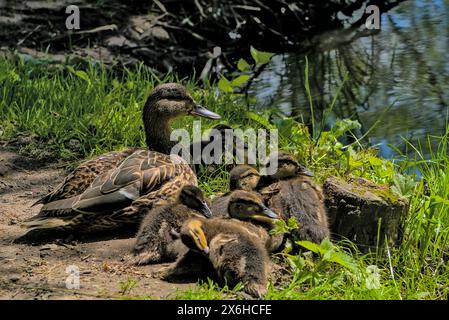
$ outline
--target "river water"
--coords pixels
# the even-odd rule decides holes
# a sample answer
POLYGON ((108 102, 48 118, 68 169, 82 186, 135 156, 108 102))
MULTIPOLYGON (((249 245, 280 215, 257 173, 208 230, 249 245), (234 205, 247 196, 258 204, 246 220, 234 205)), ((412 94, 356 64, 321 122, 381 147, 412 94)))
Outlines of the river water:
MULTIPOLYGON (((390 146, 394 146, 405 153, 410 153, 411 149, 407 141, 416 146, 421 140, 423 154, 428 156, 430 150, 425 141, 428 135, 440 136, 445 134, 449 99, 449 1, 439 0, 408 0, 381 16, 381 28, 379 32, 362 35, 353 32, 343 31, 330 32, 319 36, 314 40, 313 50, 307 53, 310 86, 315 117, 315 123, 323 129, 329 128, 335 119, 352 117, 362 123, 362 130, 356 134, 360 136, 368 132, 363 142, 379 147, 380 155, 386 158, 395 158, 399 154, 390 146), (337 99, 329 117, 323 118, 323 111, 327 109, 337 94, 337 99)), ((252 92, 256 97, 260 108, 273 108, 286 115, 301 118, 310 124, 310 103, 305 89, 304 72, 306 63, 304 54, 290 54, 276 55, 261 75, 260 80, 253 85, 252 92)), ((436 148, 436 140, 431 145, 436 148)))

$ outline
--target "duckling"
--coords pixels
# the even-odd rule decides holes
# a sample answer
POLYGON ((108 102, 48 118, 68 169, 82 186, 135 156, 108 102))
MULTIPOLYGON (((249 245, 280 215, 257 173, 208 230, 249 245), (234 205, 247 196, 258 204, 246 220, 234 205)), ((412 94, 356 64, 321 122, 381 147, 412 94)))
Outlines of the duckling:
POLYGON ((234 220, 219 219, 217 218, 208 219, 192 218, 185 222, 181 230, 181 238, 184 244, 190 249, 201 253, 206 256, 214 268, 220 281, 234 287, 239 281, 245 284, 244 291, 253 296, 261 299, 266 293, 267 280, 270 267, 270 261, 266 250, 260 240, 249 235, 246 229, 239 224, 234 220))
POLYGON ((307 240, 312 242, 319 243, 325 238, 330 236, 327 214, 324 205, 324 197, 320 187, 318 187, 308 176, 312 175, 305 167, 301 166, 293 156, 285 152, 279 152, 270 157, 270 163, 276 156, 278 159, 278 169, 276 173, 269 178, 275 180, 275 182, 266 187, 262 187, 259 191, 265 198, 268 207, 280 215, 286 221, 290 218, 295 218, 299 224, 299 228, 294 231, 294 235, 301 240, 307 240))
POLYGON ((143 111, 143 119, 147 143, 149 150, 138 149, 119 154, 111 166, 110 156, 101 156, 89 162, 90 169, 81 174, 76 170, 49 196, 44 197, 43 204, 40 213, 25 224, 30 230, 15 242, 47 241, 47 239, 75 233, 90 233, 100 231, 107 231, 124 227, 137 227, 141 221, 143 208, 152 208, 173 202, 179 190, 186 184, 197 185, 196 175, 185 161, 180 157, 168 154, 176 142, 170 141, 170 122, 177 117, 188 115, 202 116, 211 119, 220 119, 219 115, 212 112, 197 104, 182 85, 171 83, 158 85, 149 96, 143 111), (101 164, 106 171, 102 171, 101 164))
POLYGON ((259 193, 240 190, 236 190, 230 194, 228 209, 228 215, 231 219, 238 220, 240 225, 245 228, 251 237, 259 238, 265 246, 268 252, 275 252, 282 246, 284 235, 279 233, 275 234, 271 234, 270 232, 273 228, 276 221, 281 218, 276 213, 265 206, 259 193))
MULTIPOLYGON (((269 253, 275 251, 282 243, 283 235, 271 235, 267 232, 273 225, 278 216, 264 205, 261 198, 257 193, 240 190, 235 190, 230 197, 230 203, 228 207, 228 219, 225 221, 231 221, 251 238, 264 244, 269 253)), ((212 266, 196 253, 187 251, 177 263, 174 269, 169 268, 169 273, 163 274, 165 279, 177 278, 180 277, 184 278, 195 275, 211 275, 211 270, 214 270, 212 266)), ((172 234, 174 237, 181 238, 181 234, 172 234)), ((214 217, 213 219, 219 221, 224 219, 214 217)), ((206 239, 200 239, 204 244, 206 239)))
POLYGON ((214 172, 217 168, 219 164, 217 163, 205 163, 203 156, 203 152, 207 158, 216 159, 223 163, 225 159, 225 152, 232 152, 233 163, 226 165, 226 170, 229 171, 236 166, 236 159, 239 159, 247 154, 247 144, 234 134, 232 127, 224 124, 220 124, 213 127, 210 132, 208 139, 195 142, 190 145, 190 153, 195 168, 195 172, 200 173, 201 168, 205 169, 210 173, 214 172), (218 155, 214 154, 220 149, 223 155, 218 155), (210 153, 213 149, 214 153, 210 153), (226 150, 230 148, 232 150, 226 150))
POLYGON ((229 178, 229 191, 226 193, 212 200, 211 210, 214 217, 224 217, 228 216, 228 206, 231 192, 235 190, 243 190, 250 191, 255 190, 259 183, 260 177, 259 172, 254 168, 248 165, 238 165, 230 171, 229 178))
POLYGON ((261 175, 256 189, 260 189, 280 180, 288 179, 299 175, 313 177, 314 175, 308 168, 298 162, 294 156, 284 151, 277 151, 270 154, 269 159, 267 163, 264 167, 264 171, 269 172, 269 168, 277 163, 277 167, 271 169, 276 171, 270 175, 261 175))
POLYGON ((187 250, 176 236, 180 231, 182 225, 186 220, 195 216, 202 215, 207 218, 211 216, 211 212, 200 189, 192 185, 188 185, 183 187, 180 191, 176 202, 149 210, 141 224, 133 250, 134 257, 133 263, 139 265, 164 262, 173 261, 181 254, 186 252, 187 250))

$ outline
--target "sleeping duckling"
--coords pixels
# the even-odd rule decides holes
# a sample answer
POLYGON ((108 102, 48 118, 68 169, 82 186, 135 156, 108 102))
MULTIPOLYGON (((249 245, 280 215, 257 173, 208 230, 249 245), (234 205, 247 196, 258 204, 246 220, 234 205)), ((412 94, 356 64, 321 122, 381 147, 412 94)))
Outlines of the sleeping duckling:
POLYGON ((294 236, 301 240, 307 240, 312 242, 319 243, 325 238, 330 236, 327 216, 324 204, 324 197, 321 190, 309 177, 311 174, 304 166, 300 165, 292 155, 282 151, 269 156, 271 161, 274 157, 278 157, 278 169, 276 173, 269 178, 275 180, 275 182, 266 187, 262 187, 259 191, 265 199, 269 208, 276 212, 286 221, 290 218, 295 218, 299 224, 299 228, 294 232, 294 236))
POLYGON ((245 284, 244 291, 257 298, 262 298, 267 291, 266 287, 270 264, 268 253, 259 239, 250 236, 245 228, 243 227, 234 220, 218 219, 210 219, 192 218, 187 221, 181 229, 181 238, 183 242, 188 248, 206 255, 214 268, 220 281, 227 284, 232 287, 241 282, 245 284))
POLYGON ((230 171, 229 178, 229 191, 226 193, 216 198, 212 202, 211 209, 214 217, 224 217, 228 216, 228 206, 231 192, 235 190, 243 190, 250 191, 254 190, 257 186, 259 182, 260 176, 258 171, 254 168, 248 165, 238 165, 230 171))
POLYGON ((211 212, 200 189, 192 185, 187 185, 182 188, 179 193, 176 202, 150 210, 142 221, 133 250, 135 256, 132 260, 133 263, 139 265, 172 261, 176 260, 178 256, 187 250, 176 236, 179 232, 183 223, 189 218, 202 215, 207 218, 211 216, 211 212))

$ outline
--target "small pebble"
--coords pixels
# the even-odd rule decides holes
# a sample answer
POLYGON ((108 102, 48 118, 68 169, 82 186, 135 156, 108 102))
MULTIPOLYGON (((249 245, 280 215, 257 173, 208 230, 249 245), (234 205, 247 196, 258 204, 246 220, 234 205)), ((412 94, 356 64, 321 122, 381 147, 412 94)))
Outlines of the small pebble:
POLYGON ((39 249, 40 251, 53 250, 57 249, 59 247, 55 244, 46 244, 48 245, 41 246, 39 249))
POLYGON ((9 281, 15 283, 19 281, 20 279, 21 278, 17 275, 13 275, 9 277, 9 281))

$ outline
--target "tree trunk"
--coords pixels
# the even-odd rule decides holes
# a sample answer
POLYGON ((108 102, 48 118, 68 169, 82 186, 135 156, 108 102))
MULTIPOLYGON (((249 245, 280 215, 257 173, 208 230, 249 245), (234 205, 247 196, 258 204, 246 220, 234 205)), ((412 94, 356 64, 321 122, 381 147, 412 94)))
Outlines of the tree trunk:
POLYGON ((325 195, 325 203, 328 213, 331 231, 334 238, 339 239, 348 239, 357 244, 361 252, 375 251, 377 247, 383 247, 386 242, 390 246, 398 245, 402 239, 403 224, 408 209, 408 205, 407 201, 392 193, 389 187, 384 185, 378 185, 365 179, 359 178, 352 178, 347 181, 336 177, 330 177, 325 182, 323 187, 325 195))

